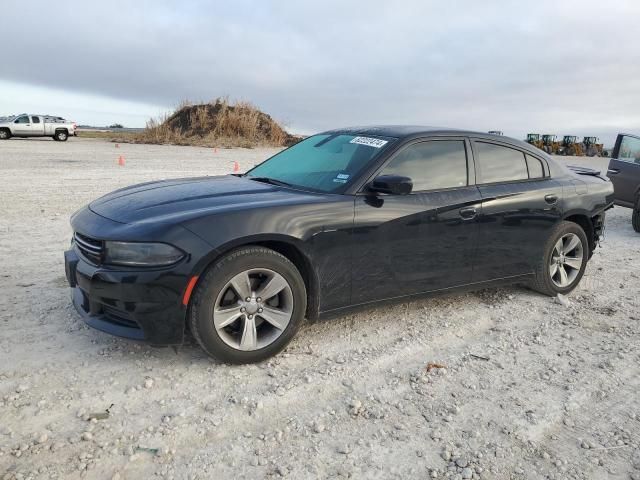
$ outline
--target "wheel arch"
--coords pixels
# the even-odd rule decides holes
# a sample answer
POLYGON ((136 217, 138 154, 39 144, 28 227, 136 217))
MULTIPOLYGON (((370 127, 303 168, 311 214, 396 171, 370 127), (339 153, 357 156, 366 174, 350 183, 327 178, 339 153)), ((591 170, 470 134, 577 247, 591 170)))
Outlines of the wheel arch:
MULTIPOLYGON (((272 235, 258 235, 235 239, 220 246, 202 259, 194 268, 193 275, 202 278, 204 272, 229 253, 240 248, 252 246, 257 246, 271 249, 282 255, 294 264, 302 276, 307 294, 307 304, 306 319, 313 320, 318 317, 319 309, 319 280, 308 255, 299 239, 285 235, 274 234, 272 235)), ((195 286, 198 287, 199 279, 195 286)), ((191 302, 190 298, 189 307, 191 302)))
POLYGON ((594 223, 594 218, 591 214, 591 212, 581 210, 569 211, 563 216, 562 220, 575 223, 581 227, 586 234, 589 244, 589 249, 590 257, 593 253, 597 243, 598 237, 594 223))

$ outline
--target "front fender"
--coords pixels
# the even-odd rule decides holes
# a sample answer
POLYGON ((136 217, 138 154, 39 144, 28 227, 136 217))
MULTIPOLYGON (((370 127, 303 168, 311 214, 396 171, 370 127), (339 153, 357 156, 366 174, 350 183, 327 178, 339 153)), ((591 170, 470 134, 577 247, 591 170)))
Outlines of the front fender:
POLYGON ((213 262, 223 254, 239 246, 252 244, 273 245, 274 250, 278 250, 278 244, 292 246, 304 260, 312 284, 317 282, 318 300, 318 310, 336 308, 348 304, 350 300, 351 266, 351 250, 350 245, 354 214, 353 197, 345 196, 330 202, 294 205, 286 205, 269 208, 240 210, 211 215, 186 222, 181 224, 211 246, 211 251, 198 260, 193 275, 199 275, 213 262))

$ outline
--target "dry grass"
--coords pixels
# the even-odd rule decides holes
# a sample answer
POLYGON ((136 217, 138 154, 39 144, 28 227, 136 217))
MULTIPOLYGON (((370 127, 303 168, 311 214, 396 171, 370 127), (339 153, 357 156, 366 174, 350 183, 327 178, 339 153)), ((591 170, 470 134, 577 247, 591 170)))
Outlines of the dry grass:
POLYGON ((130 141, 136 143, 190 145, 214 147, 242 147, 271 146, 285 146, 293 143, 299 139, 288 133, 272 118, 248 102, 239 102, 232 104, 225 98, 219 98, 212 102, 194 105, 184 101, 173 113, 148 121, 144 131, 134 135, 129 139, 120 139, 121 142, 130 141))
POLYGON ((89 138, 95 138, 102 139, 110 141, 126 143, 131 142, 138 133, 136 132, 109 131, 89 130, 78 130, 77 133, 78 137, 89 138))

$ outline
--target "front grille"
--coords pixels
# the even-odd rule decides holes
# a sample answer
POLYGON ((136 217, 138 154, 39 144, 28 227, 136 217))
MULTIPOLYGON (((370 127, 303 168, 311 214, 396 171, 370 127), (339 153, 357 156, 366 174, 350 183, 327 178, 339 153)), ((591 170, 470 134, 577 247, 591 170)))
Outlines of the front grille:
POLYGON ((76 232, 74 234, 74 242, 81 254, 88 260, 96 265, 100 264, 103 258, 104 250, 104 242, 76 232))

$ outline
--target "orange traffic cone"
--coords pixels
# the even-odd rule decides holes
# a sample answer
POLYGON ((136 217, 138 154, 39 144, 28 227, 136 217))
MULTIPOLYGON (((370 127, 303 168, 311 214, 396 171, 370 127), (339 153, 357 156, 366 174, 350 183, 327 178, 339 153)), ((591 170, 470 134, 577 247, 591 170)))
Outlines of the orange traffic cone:
POLYGON ((234 161, 234 165, 233 172, 235 173, 239 172, 240 168, 239 170, 239 165, 237 161, 234 161))
POLYGON ((125 159, 121 154, 118 159, 118 165, 121 166, 125 166, 125 159))

